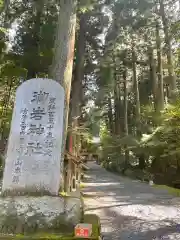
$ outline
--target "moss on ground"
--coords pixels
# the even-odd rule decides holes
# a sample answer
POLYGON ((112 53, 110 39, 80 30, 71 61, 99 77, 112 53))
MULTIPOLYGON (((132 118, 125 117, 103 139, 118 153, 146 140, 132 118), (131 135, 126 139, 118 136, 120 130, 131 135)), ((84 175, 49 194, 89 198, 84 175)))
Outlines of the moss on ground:
POLYGON ((40 213, 32 216, 28 218, 28 221, 25 221, 25 219, 19 220, 16 215, 11 214, 13 215, 10 215, 6 218, 1 226, 0 231, 2 234, 7 235, 5 234, 13 235, 17 233, 21 233, 25 235, 38 234, 39 231, 46 231, 50 233, 54 232, 55 233, 67 234, 68 233, 73 231, 73 227, 72 223, 66 223, 64 220, 64 216, 58 216, 52 220, 50 225, 46 223, 40 213), (41 222, 40 227, 38 221, 40 221, 41 222))
POLYGON ((101 229, 100 220, 98 216, 94 214, 86 214, 85 213, 83 222, 86 223, 92 224, 92 238, 93 236, 96 240, 98 237, 99 235, 100 237, 101 229))
MULTIPOLYGON (((31 236, 33 237, 29 236, 0 236, 0 239, 5 240, 82 240, 82 238, 78 238, 71 236, 63 236, 53 235, 55 236, 51 235, 47 235, 45 236, 31 236)), ((99 238, 91 237, 92 238, 87 238, 90 240, 99 240, 99 238)))
MULTIPOLYGON (((5 235, 5 234, 0 236, 0 240, 2 239, 3 240, 74 240, 72 239, 80 240, 80 239, 82 240, 82 238, 73 237, 74 233, 68 233, 63 235, 53 234, 42 232, 43 233, 24 235, 20 234, 14 235, 5 235)), ((92 224, 92 237, 91 237, 87 239, 91 239, 98 240, 100 235, 101 230, 100 227, 100 221, 99 217, 94 214, 85 214, 83 218, 83 223, 87 223, 92 224)))
POLYGON ((27 236, 23 235, 4 235, 0 236, 0 239, 9 240, 48 240, 46 239, 53 240, 69 240, 73 238, 73 234, 69 234, 68 236, 68 234, 65 236, 52 234, 46 233, 48 234, 43 233, 42 234, 32 235, 27 236))
POLYGON ((175 188, 164 185, 152 185, 157 188, 166 189, 169 193, 170 194, 174 195, 175 196, 180 197, 180 189, 175 188))
POLYGON ((85 184, 82 182, 81 181, 80 186, 81 190, 83 188, 85 188, 85 184))

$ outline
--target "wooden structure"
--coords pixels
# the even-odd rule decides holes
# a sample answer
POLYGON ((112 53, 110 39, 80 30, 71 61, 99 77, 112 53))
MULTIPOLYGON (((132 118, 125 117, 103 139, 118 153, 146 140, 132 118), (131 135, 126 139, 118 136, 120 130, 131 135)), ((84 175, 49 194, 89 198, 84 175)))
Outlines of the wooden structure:
POLYGON ((82 170, 82 169, 86 169, 87 171, 88 167, 84 164, 88 161, 92 161, 97 159, 94 158, 94 154, 90 153, 86 151, 80 151, 80 148, 83 146, 79 143, 81 142, 80 138, 72 134, 74 133, 69 132, 67 138, 66 145, 66 149, 64 161, 64 191, 68 193, 78 191, 80 186, 81 176, 83 175, 82 170))
POLYGON ((79 190, 81 178, 82 169, 82 165, 83 161, 82 161, 80 156, 76 157, 74 156, 70 153, 66 151, 64 161, 64 172, 65 192, 70 193, 70 192, 79 190))

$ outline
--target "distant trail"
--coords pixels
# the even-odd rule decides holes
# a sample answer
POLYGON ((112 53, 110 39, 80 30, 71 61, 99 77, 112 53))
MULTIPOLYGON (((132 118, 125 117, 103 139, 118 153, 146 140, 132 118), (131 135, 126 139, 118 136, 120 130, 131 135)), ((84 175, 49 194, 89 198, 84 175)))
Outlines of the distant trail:
POLYGON ((85 196, 85 209, 86 213, 94 213, 100 216, 102 227, 102 233, 105 240, 127 240, 134 239, 132 240, 173 239, 180 239, 180 198, 176 198, 170 195, 166 190, 153 187, 135 180, 131 180, 127 178, 115 175, 115 174, 108 172, 94 163, 89 163, 88 165, 91 169, 87 174, 89 178, 85 183, 85 187, 83 191, 85 196))

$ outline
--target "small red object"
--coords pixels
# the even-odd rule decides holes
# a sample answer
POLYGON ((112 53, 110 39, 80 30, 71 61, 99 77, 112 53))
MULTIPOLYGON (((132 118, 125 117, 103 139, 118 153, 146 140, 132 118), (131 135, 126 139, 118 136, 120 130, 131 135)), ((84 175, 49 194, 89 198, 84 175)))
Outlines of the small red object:
POLYGON ((82 226, 86 224, 78 224, 75 228, 75 236, 78 237, 86 238, 91 236, 92 231, 92 227, 91 225, 89 226, 82 226))
POLYGON ((89 229, 85 229, 79 228, 75 230, 75 235, 77 236, 84 237, 88 237, 89 235, 89 229))

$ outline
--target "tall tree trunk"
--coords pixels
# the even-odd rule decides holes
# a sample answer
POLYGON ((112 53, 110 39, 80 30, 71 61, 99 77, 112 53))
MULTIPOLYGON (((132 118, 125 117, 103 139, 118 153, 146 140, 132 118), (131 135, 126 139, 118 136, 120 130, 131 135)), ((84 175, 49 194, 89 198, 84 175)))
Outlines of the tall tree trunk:
MULTIPOLYGON (((9 19, 9 12, 10 0, 4 0, 3 3, 2 10, 1 8, 0 15, 4 14, 3 15, 2 24, 0 27, 5 28, 3 29, 8 29, 9 26, 10 28, 9 19)), ((5 49, 6 51, 6 46, 5 42, 6 38, 6 33, 5 33, 2 31, 0 31, 0 60, 3 60, 5 49)))
POLYGON ((128 95, 127 80, 127 72, 125 68, 123 75, 124 87, 124 132, 125 136, 128 136, 128 95))
POLYGON ((113 54, 114 71, 114 106, 115 114, 114 112, 115 118, 115 133, 116 135, 120 135, 121 133, 121 103, 120 94, 119 81, 117 71, 115 57, 113 54))
POLYGON ((135 119, 137 130, 137 136, 141 136, 141 132, 140 117, 140 104, 139 89, 139 85, 137 77, 136 60, 137 60, 136 57, 135 48, 134 39, 132 39, 132 64, 133 76, 133 80, 135 96, 135 118, 137 119, 135 119))
POLYGON ((168 70, 169 76, 171 81, 170 86, 170 91, 171 89, 170 96, 173 100, 175 97, 177 85, 176 87, 176 78, 174 70, 173 61, 172 49, 171 42, 171 38, 169 29, 168 25, 168 21, 165 14, 164 0, 159 0, 160 8, 160 13, 162 20, 164 32, 165 38, 165 47, 167 56, 168 70))
POLYGON ((157 68, 158 78, 158 86, 159 86, 158 88, 159 92, 158 103, 159 109, 160 111, 164 109, 164 86, 163 75, 162 58, 162 53, 161 40, 159 30, 159 25, 157 22, 156 27, 156 38, 157 54, 157 60, 158 64, 157 68))
MULTIPOLYGON (((128 93, 127 78, 127 70, 125 64, 124 65, 123 75, 124 91, 124 135, 127 136, 128 136, 128 93)), ((128 166, 129 160, 129 149, 128 151, 127 146, 125 146, 125 162, 126 166, 128 166)))
POLYGON ((113 116, 112 107, 112 103, 110 95, 108 98, 108 113, 109 125, 110 133, 113 134, 114 132, 113 116))
POLYGON ((64 153, 66 141, 67 131, 68 119, 69 105, 71 86, 72 73, 74 54, 75 35, 76 21, 76 4, 77 4, 76 0, 60 0, 60 10, 58 19, 56 36, 54 48, 54 56, 52 64, 50 71, 50 76, 55 80, 59 82, 63 87, 65 91, 65 96, 64 119, 63 137, 62 148, 61 171, 62 181, 62 187, 64 187, 63 180, 63 167, 64 153))
MULTIPOLYGON (((85 33, 86 35, 85 24, 85 15, 80 13, 79 18, 79 28, 76 45, 75 69, 72 83, 71 94, 70 114, 69 125, 72 129, 73 130, 71 135, 73 144, 73 155, 77 157, 79 157, 80 153, 81 137, 79 134, 78 127, 80 126, 81 114, 82 94, 82 83, 84 75, 85 49, 86 51, 86 38, 85 33)), ((71 173, 74 174, 73 178, 78 178, 79 180, 79 175, 80 173, 78 168, 74 165, 74 171, 71 173)))
MULTIPOLYGON (((0 15, 4 14, 3 15, 2 24, 2 27, 6 29, 6 28, 10 27, 9 20, 9 12, 10 0, 4 0, 3 3, 3 5, 0 11, 0 15)), ((0 38, 4 36, 3 32, 1 36, 0 37, 0 38)))
POLYGON ((115 118, 115 133, 116 135, 120 135, 121 131, 120 126, 120 104, 118 96, 118 93, 117 84, 115 84, 114 89, 114 104, 115 114, 114 112, 115 118))
MULTIPOLYGON (((132 60, 133 78, 134 87, 135 97, 135 112, 136 118, 135 120, 137 129, 136 134, 136 135, 139 139, 142 135, 141 124, 140 122, 141 118, 140 105, 139 88, 139 84, 137 76, 137 64, 136 66, 137 59, 135 49, 135 43, 133 38, 132 40, 132 60)), ((142 165, 145 165, 145 160, 140 154, 139 159, 139 167, 141 168, 142 165)))
MULTIPOLYGON (((82 83, 84 75, 84 66, 85 58, 86 42, 86 38, 85 33, 86 35, 85 24, 85 16, 86 15, 82 14, 79 17, 80 21, 79 22, 79 30, 77 38, 76 51, 76 58, 75 65, 74 78, 72 82, 71 99, 70 117, 69 121, 69 125, 74 127, 72 128, 77 128, 79 125, 81 113, 82 93, 82 83)), ((80 139, 76 134, 76 137, 74 133, 73 140, 74 146, 78 146, 79 144, 80 139)), ((75 149, 79 151, 79 148, 75 149)), ((78 152, 75 153, 78 154, 78 152)))
POLYGON ((149 61, 150 71, 150 78, 152 82, 153 88, 154 108, 157 113, 158 111, 158 85, 157 78, 156 69, 156 65, 154 57, 153 49, 150 45, 148 48, 149 61))

